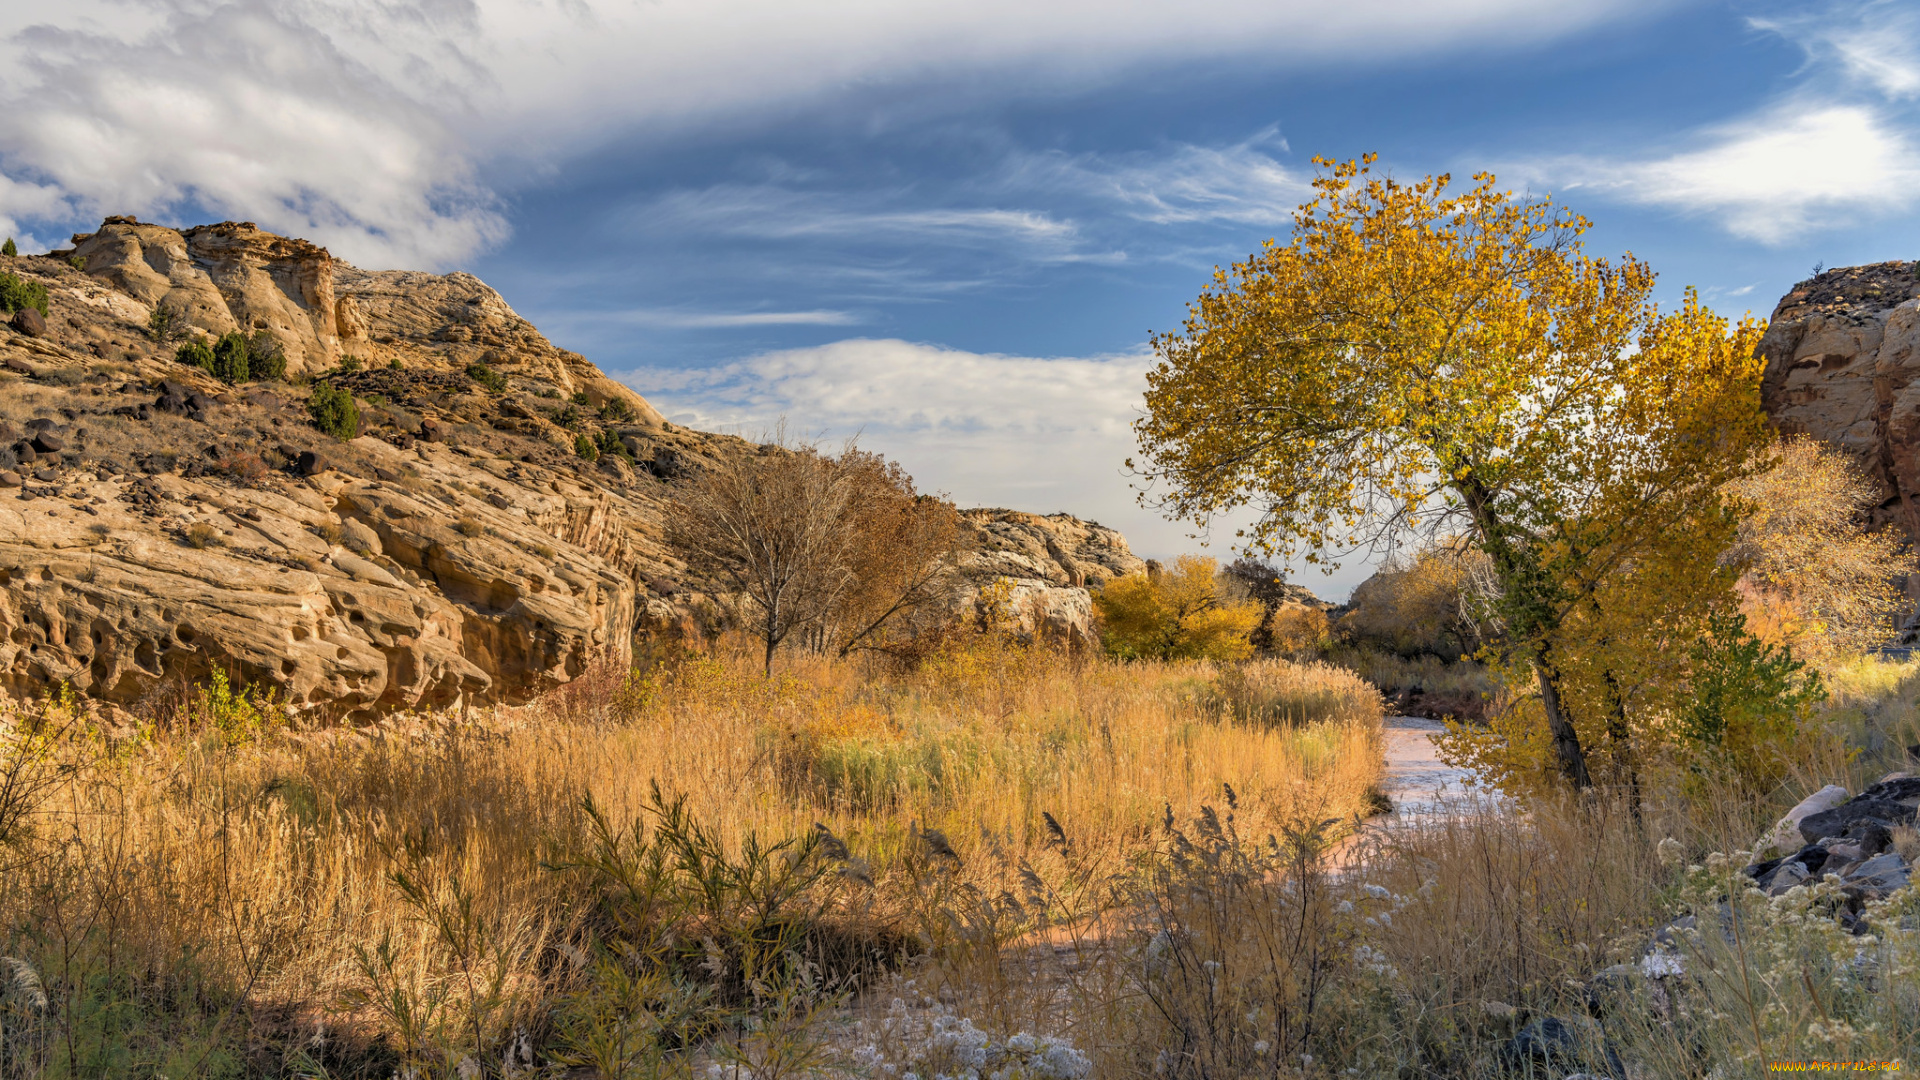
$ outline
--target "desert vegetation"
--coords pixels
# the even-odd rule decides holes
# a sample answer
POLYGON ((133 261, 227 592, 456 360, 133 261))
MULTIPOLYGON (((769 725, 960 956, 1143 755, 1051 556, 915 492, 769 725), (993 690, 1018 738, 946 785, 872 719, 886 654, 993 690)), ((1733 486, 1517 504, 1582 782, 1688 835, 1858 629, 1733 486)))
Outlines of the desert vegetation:
MULTIPOLYGON (((271 701, 216 680, 115 729, 69 698, 8 714, 0 824, 8 864, 4 1067, 8 1075, 492 1075, 576 1065, 606 1076, 674 1075, 733 1061, 759 1076, 770 1054, 847 1067, 854 1051, 826 1018, 854 992, 900 977, 948 995, 985 993, 1007 950, 1090 931, 1189 817, 1249 838, 1352 821, 1377 781, 1379 698, 1345 672, 1270 661, 1230 671, 1203 662, 1118 664, 977 631, 915 666, 801 655, 766 679, 756 641, 661 662, 644 673, 602 670, 522 713, 402 717, 358 731, 292 725, 271 701)), ((1029 1002, 968 998, 988 1010, 968 1014, 1002 1043, 1019 1028, 1072 1042, 1029 1002)))
MULTIPOLYGON (((1920 664, 1869 652, 1890 638, 1911 561, 1854 463, 1812 443, 1777 439, 1759 408, 1758 324, 1720 318, 1690 294, 1672 311, 1653 306, 1650 267, 1586 255, 1576 214, 1507 195, 1487 176, 1457 195, 1444 177, 1398 184, 1355 162, 1326 166, 1290 240, 1222 273, 1181 332, 1157 338, 1138 466, 1175 513, 1200 523, 1250 505, 1263 513, 1235 563, 1190 556, 1092 584, 1090 625, 1062 634, 977 564, 968 519, 880 455, 774 437, 737 455, 663 466, 664 530, 680 624, 641 636, 633 665, 601 662, 521 708, 449 708, 346 726, 217 672, 120 711, 60 692, 0 711, 0 1076, 534 1077, 963 1080, 1744 1076, 1785 1060, 1904 1062, 1920 1044, 1920 895, 1910 883, 1920 735, 1920 664), (1383 713, 1413 694, 1450 719, 1437 751, 1476 785, 1452 806, 1381 825, 1383 713), (1338 613, 1290 588, 1274 559, 1333 560, 1367 547, 1390 558, 1338 613)), ((623 469, 622 410, 579 394, 553 416, 581 456, 623 469)), ((382 375, 351 356, 311 388, 311 420, 343 440, 360 430, 349 374, 382 375)), ((199 347, 220 379, 257 378, 248 338, 199 347)), ((463 513, 451 531, 475 542, 506 525, 463 513)), ((180 538, 203 551, 225 534, 195 523, 180 538)), ((462 387, 504 377, 477 364, 462 387)))

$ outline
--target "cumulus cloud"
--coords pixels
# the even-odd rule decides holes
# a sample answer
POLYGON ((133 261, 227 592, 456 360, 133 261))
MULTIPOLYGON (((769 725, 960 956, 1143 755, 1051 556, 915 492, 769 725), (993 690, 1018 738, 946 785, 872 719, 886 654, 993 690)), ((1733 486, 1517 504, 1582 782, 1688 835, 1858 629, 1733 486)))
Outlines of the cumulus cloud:
POLYGON ((185 204, 335 245, 353 259, 380 264, 418 260, 434 266, 459 259, 505 236, 505 226, 491 195, 475 183, 459 138, 430 103, 417 100, 346 52, 335 38, 301 16, 301 5, 248 2, 173 12, 140 33, 125 37, 96 27, 31 26, 12 41, 15 61, 0 111, 0 154, 11 182, 0 190, 0 214, 46 219, 120 212, 163 213, 185 204))
POLYGON ((755 437, 785 418, 792 427, 833 441, 858 434, 864 445, 902 460, 925 488, 948 491, 964 504, 1015 502, 1016 508, 1042 512, 1065 510, 1110 523, 1133 522, 1170 541, 1178 532, 1135 508, 1121 463, 1134 451, 1130 423, 1137 414, 1152 355, 1142 350, 1109 356, 1045 358, 984 354, 898 340, 852 339, 814 347, 775 351, 700 371, 639 370, 623 376, 677 423, 755 437))
MULTIPOLYGON (((986 0, 964 5, 893 0, 420 0, 64 0, 0 42, 0 171, 14 183, 0 191, 0 219, 71 222, 106 211, 162 215, 191 206, 310 236, 365 264, 450 265, 498 240, 505 231, 496 193, 478 179, 483 172, 537 171, 609 136, 664 131, 718 117, 771 118, 852 91, 987 72, 968 92, 988 95, 1083 86, 1133 70, 1203 57, 1281 62, 1366 56, 1376 61, 1460 45, 1538 40, 1656 7, 1652 0, 1354 0, 1340 5, 1231 0, 1197 8, 1164 0, 986 0)), ((1069 225, 990 206, 949 220, 907 217, 880 223, 900 230, 996 231, 1040 237, 1069 225)), ((1195 186, 1155 195, 1120 174, 1109 178, 1150 216, 1197 212, 1214 198, 1195 186)))
POLYGON ((1801 100, 1764 115, 1703 134, 1700 147, 1653 160, 1616 162, 1587 158, 1565 158, 1524 170, 1548 181, 1562 179, 1566 189, 1595 188, 1630 202, 1716 218, 1732 234, 1768 244, 1780 244, 1819 226, 1907 208, 1920 188, 1920 151, 1906 131, 1873 107, 1801 100))
MULTIPOLYGON (((1228 558, 1236 521, 1217 524, 1205 549, 1187 525, 1168 521, 1138 504, 1123 462, 1137 450, 1131 428, 1155 357, 1146 349, 1093 357, 1032 357, 977 353, 893 339, 851 339, 815 347, 773 351, 704 371, 636 370, 621 375, 676 423, 757 438, 785 419, 790 429, 833 445, 856 434, 862 446, 901 461, 923 490, 945 491, 963 506, 996 505, 1040 513, 1067 512, 1119 529, 1142 556, 1165 558, 1199 550, 1228 558)), ((1331 576, 1307 575, 1300 580, 1324 596, 1341 597, 1371 570, 1357 559, 1331 576)))

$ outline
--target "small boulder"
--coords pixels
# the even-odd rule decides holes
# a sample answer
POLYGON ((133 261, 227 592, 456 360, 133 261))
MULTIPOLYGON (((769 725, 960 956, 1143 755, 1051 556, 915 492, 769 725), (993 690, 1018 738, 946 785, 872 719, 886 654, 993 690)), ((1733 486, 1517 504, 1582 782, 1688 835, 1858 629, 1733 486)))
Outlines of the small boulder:
POLYGON ((308 450, 300 453, 295 462, 295 469, 301 476, 313 476, 328 470, 331 466, 324 456, 316 451, 308 450))
POLYGON ((1859 889, 1870 899, 1880 899, 1906 887, 1911 879, 1911 866, 1898 853, 1888 852, 1869 859, 1851 868, 1841 879, 1845 885, 1859 889))
POLYGON ((1756 855, 1776 849, 1792 850, 1806 843, 1799 835, 1799 825, 1806 817, 1837 807, 1848 800, 1849 794, 1846 788, 1835 785, 1828 785, 1808 796, 1788 812, 1756 850, 1756 855))
POLYGON ((33 462, 39 455, 30 441, 22 440, 11 447, 12 452, 18 462, 24 464, 33 462))
POLYGON ((1894 774, 1865 789, 1856 797, 1860 799, 1877 799, 1901 803, 1911 806, 1920 806, 1920 778, 1909 777, 1902 774, 1894 774))
POLYGON ((1565 1023, 1554 1016, 1532 1020, 1515 1035, 1506 1048, 1506 1055, 1511 1061, 1560 1065, 1571 1064, 1578 1053, 1576 1033, 1565 1023))
POLYGON ((0 488, 19 488, 24 483, 18 473, 10 470, 0 470, 0 488))
POLYGON ((39 481, 45 483, 51 483, 58 480, 59 475, 55 470, 48 468, 37 469, 33 474, 34 478, 39 481))
POLYGON ((1799 832, 1809 844, 1831 836, 1843 836, 1859 822, 1872 822, 1889 829, 1912 824, 1916 816, 1916 807, 1886 799, 1857 798, 1837 807, 1808 816, 1799 822, 1799 832))
POLYGON ((31 308, 22 308, 14 314, 9 325, 17 332, 32 338, 43 338, 47 333, 47 323, 38 310, 31 308))
POLYGON ((44 430, 33 439, 32 444, 37 452, 43 454, 57 454, 65 449, 65 441, 48 430, 44 430))

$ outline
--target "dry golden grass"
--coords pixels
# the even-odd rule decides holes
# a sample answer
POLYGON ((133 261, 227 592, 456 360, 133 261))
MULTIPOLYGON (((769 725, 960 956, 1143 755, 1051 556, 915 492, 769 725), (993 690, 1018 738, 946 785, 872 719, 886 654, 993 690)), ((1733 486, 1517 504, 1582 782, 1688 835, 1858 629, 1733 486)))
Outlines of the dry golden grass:
MULTIPOLYGON (((5 837, 10 872, 0 881, 1 955, 26 962, 45 989, 48 1005, 27 1025, 0 1000, 0 1075, 316 1073, 499 1060, 523 1039, 541 1055, 556 1039, 554 1003, 592 983, 609 886, 599 877, 551 868, 594 849, 588 797, 614 827, 657 819, 654 791, 675 794, 732 859, 751 846, 826 829, 863 863, 871 888, 839 881, 821 902, 830 918, 880 918, 934 946, 942 934, 914 904, 993 903, 1023 869, 1057 879, 1073 867, 1121 868, 1146 849, 1166 812, 1190 815, 1231 788, 1250 829, 1313 814, 1348 819, 1363 808, 1380 769, 1378 696, 1340 672, 1262 667, 1263 712, 1223 710, 1220 672, 1205 664, 1112 664, 986 640, 899 675, 803 657, 766 682, 746 655, 691 659, 641 678, 601 671, 528 711, 396 719, 369 729, 304 732, 277 729, 272 711, 216 688, 166 730, 102 734, 69 705, 13 713, 4 758, 21 778, 22 827, 5 837), (942 846, 960 860, 929 872, 927 852, 942 846)), ((1063 886, 1063 905, 1091 912, 1107 900, 1090 878, 1063 886)))

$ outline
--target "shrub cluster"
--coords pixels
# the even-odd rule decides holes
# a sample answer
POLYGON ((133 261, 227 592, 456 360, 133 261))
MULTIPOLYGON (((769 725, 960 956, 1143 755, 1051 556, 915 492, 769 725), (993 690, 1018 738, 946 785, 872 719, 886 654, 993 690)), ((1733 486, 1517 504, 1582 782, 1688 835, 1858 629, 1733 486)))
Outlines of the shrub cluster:
POLYGON ((335 438, 343 441, 353 439, 359 434, 360 412, 350 392, 323 382, 316 382, 308 400, 308 409, 316 427, 335 438))
POLYGON ((497 395, 506 392, 507 384, 505 377, 485 363, 476 362, 466 369, 466 374, 473 382, 492 394, 497 395))
POLYGON ((0 272, 0 308, 10 314, 29 308, 36 310, 44 317, 49 314, 49 298, 45 284, 25 280, 9 272, 0 272))
MULTIPOLYGON (((175 354, 176 362, 200 368, 230 385, 250 381, 281 380, 285 377, 286 363, 285 354, 277 340, 263 330, 250 336, 234 330, 219 338, 211 347, 200 341, 189 341, 179 347, 175 354)), ((156 309, 149 331, 155 333, 172 333, 177 316, 170 312, 166 319, 160 320, 160 309, 156 309)))

